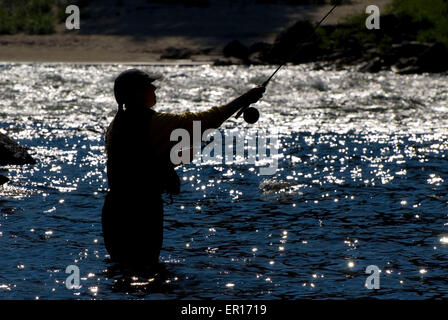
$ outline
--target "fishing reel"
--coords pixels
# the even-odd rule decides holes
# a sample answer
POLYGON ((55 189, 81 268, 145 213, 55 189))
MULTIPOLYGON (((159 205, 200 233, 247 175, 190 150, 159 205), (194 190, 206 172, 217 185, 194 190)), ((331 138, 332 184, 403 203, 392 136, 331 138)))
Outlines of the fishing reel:
POLYGON ((243 119, 244 119, 246 123, 253 124, 257 122, 259 119, 260 115, 259 110, 253 107, 248 107, 243 113, 243 119))
POLYGON ((243 118, 247 124, 253 124, 255 123, 259 120, 260 114, 258 110, 256 108, 252 107, 245 107, 247 108, 242 108, 237 114, 235 118, 239 118, 243 113, 243 118))

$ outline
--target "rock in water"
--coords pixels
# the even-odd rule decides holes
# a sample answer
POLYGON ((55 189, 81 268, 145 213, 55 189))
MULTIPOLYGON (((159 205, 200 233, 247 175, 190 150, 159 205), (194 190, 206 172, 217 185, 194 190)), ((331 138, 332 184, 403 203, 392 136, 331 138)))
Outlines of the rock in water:
POLYGON ((9 181, 10 180, 6 177, 2 175, 0 175, 0 185, 2 185, 9 181))
POLYGON ((35 164, 36 162, 28 153, 26 149, 5 135, 0 132, 0 165, 18 165, 31 164, 35 164))

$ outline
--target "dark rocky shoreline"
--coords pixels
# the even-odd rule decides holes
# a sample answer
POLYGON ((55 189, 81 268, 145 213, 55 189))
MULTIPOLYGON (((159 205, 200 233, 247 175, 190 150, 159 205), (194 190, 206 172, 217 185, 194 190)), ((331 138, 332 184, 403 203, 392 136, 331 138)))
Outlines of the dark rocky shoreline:
POLYGON ((417 31, 424 26, 419 23, 414 22, 408 17, 398 17, 394 15, 387 15, 381 18, 382 29, 369 31, 357 32, 360 28, 357 23, 337 25, 323 26, 317 32, 316 38, 310 40, 313 28, 312 24, 306 21, 299 21, 279 34, 273 43, 260 42, 247 46, 236 40, 229 43, 223 48, 224 59, 217 59, 213 64, 220 65, 242 64, 247 65, 265 65, 280 64, 286 61, 293 64, 316 62, 318 67, 334 68, 339 69, 349 66, 358 65, 361 72, 378 72, 382 70, 391 70, 401 74, 439 73, 448 71, 448 49, 442 42, 424 43, 415 40, 417 31))

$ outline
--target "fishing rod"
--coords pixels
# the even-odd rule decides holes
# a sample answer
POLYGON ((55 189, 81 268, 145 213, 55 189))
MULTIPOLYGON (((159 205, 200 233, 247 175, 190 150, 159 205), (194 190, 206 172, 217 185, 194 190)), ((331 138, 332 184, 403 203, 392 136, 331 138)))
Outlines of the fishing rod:
MULTIPOLYGON (((310 37, 303 42, 298 45, 296 50, 281 64, 277 68, 270 76, 261 86, 262 87, 266 88, 266 87, 270 81, 281 68, 286 65, 287 62, 297 55, 302 48, 304 43, 306 43, 313 39, 316 33, 317 28, 323 23, 326 19, 335 9, 339 5, 339 1, 335 1, 335 3, 331 9, 315 26, 312 31, 310 37)), ((242 108, 236 115, 235 118, 238 119, 242 114, 245 121, 250 124, 253 124, 257 122, 259 118, 259 112, 256 108, 247 106, 249 107, 242 108)))

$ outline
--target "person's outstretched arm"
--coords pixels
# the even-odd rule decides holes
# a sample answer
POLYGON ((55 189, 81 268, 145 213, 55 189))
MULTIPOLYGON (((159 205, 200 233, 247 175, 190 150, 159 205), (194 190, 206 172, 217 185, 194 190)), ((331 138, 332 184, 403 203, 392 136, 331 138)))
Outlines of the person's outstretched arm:
POLYGON ((221 124, 242 108, 248 107, 250 105, 257 102, 262 96, 265 91, 265 87, 259 86, 251 89, 242 95, 228 103, 220 106, 216 106, 202 112, 187 112, 180 114, 158 113, 153 117, 158 120, 156 124, 158 132, 169 131, 169 135, 173 129, 178 128, 183 128, 191 132, 193 121, 201 121, 202 131, 211 128, 219 128, 221 124))
POLYGON ((193 113, 187 112, 180 114, 156 113, 153 117, 150 128, 150 136, 157 137, 154 141, 154 146, 157 153, 171 148, 172 143, 170 140, 170 136, 173 130, 181 128, 186 129, 191 136, 193 133, 193 121, 201 121, 201 136, 206 129, 215 128, 219 128, 221 124, 242 108, 257 102, 262 96, 266 89, 262 86, 251 89, 239 97, 224 105, 213 107, 206 111, 193 113))
POLYGON ((252 104, 257 102, 263 95, 265 91, 265 87, 260 86, 253 88, 237 98, 226 104, 218 107, 213 107, 206 111, 193 113, 188 112, 179 116, 184 118, 183 119, 182 123, 188 127, 192 125, 192 121, 201 121, 203 131, 210 128, 219 128, 223 122, 224 122, 240 109, 245 108, 252 104))

